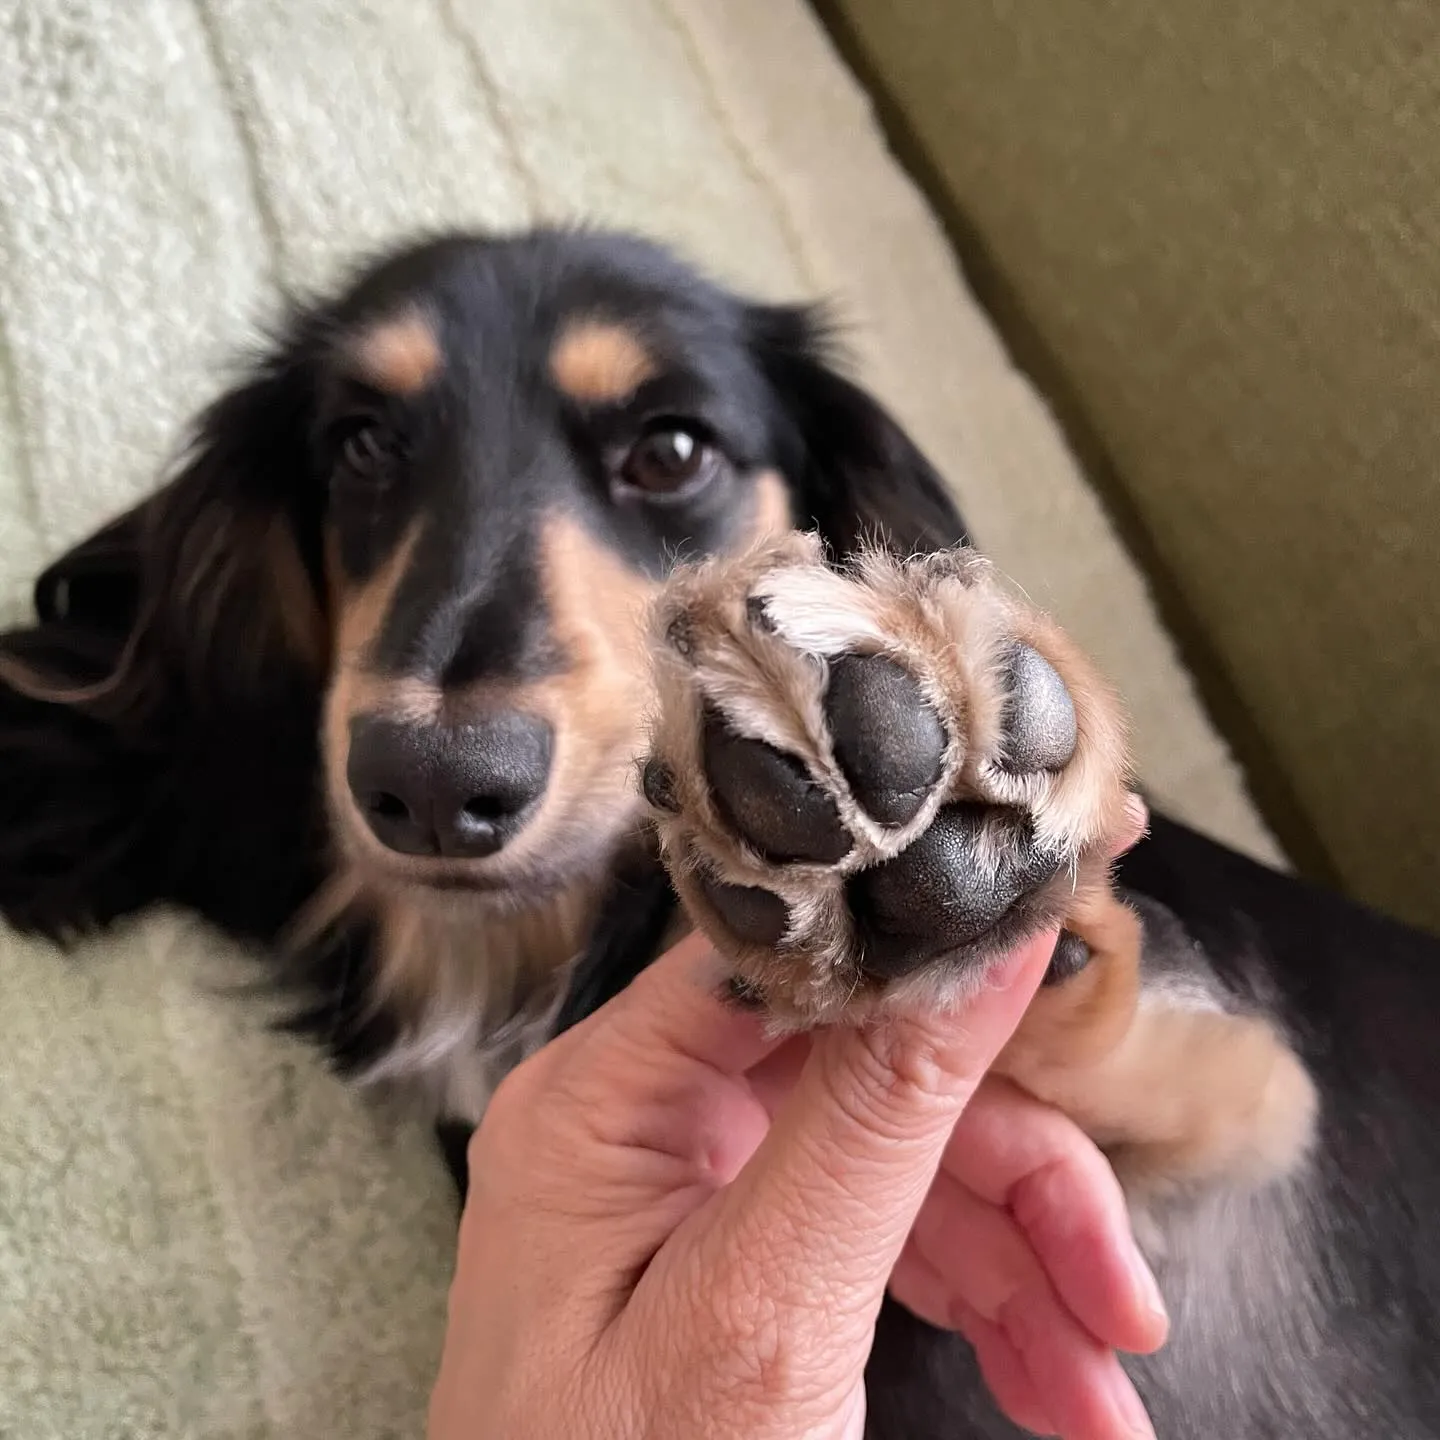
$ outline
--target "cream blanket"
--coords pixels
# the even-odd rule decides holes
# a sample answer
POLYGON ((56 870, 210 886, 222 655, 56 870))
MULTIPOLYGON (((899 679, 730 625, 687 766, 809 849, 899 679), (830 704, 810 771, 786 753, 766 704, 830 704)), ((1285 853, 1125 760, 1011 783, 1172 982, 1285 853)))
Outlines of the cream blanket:
MULTIPOLYGON (((850 321, 866 375, 951 477, 983 545, 1088 646, 1130 697, 1146 781, 1176 811, 1261 855, 1274 854, 1156 619, 1150 600, 1035 392, 1012 367, 964 285, 931 216, 884 149, 864 99, 801 0, 68 0, 12 0, 0 9, 0 602, 14 615, 40 562, 152 485, 188 415, 221 384, 225 365, 284 289, 324 284, 354 252, 421 225, 591 218, 658 233, 730 280, 772 297, 834 296, 850 321)), ((0 936, 0 1437, 42 1438, 418 1436, 442 1322, 453 1222, 448 1184, 420 1126, 376 1112, 327 1076, 308 1051, 265 1032, 254 1009, 212 987, 226 948, 193 922, 159 915, 72 959, 0 936)))

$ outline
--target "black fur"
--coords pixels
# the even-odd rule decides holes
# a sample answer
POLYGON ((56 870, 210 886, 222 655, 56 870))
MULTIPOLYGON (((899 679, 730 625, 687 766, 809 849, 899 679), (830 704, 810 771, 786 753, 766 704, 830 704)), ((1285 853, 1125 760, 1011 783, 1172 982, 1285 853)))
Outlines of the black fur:
POLYGON ((295 368, 284 358, 271 361, 202 417, 188 463, 166 488, 53 563, 35 583, 36 626, 3 637, 0 705, 0 910, 14 927, 60 939, 75 938, 162 899, 187 906, 244 939, 271 940, 317 883, 322 840, 315 783, 320 685, 272 637, 278 617, 266 614, 265 537, 279 525, 318 574, 319 499, 299 481, 306 455, 304 390, 295 368))
MULTIPOLYGON (((450 234, 370 265, 339 298, 299 309, 244 380, 203 417, 180 473, 159 493, 56 561, 37 581, 35 623, 0 640, 0 911, 16 927, 69 942, 155 904, 179 904, 271 952, 336 863, 319 736, 337 563, 349 582, 375 575, 417 516, 430 522, 374 646, 379 669, 457 689, 478 680, 522 683, 564 668, 536 580, 534 544, 542 514, 565 513, 637 575, 659 575, 676 556, 735 544, 763 471, 781 474, 798 521, 818 528, 838 556, 875 537, 905 552, 952 545, 966 534, 943 483, 894 421, 830 363, 822 329, 810 311, 751 305, 700 280, 658 249, 627 237, 546 232, 505 241, 450 234), (545 378, 545 350, 567 317, 599 315, 631 327, 664 357, 641 402, 590 413, 567 405, 545 378), (435 383, 413 402, 374 393, 341 364, 336 342, 408 304, 435 324, 444 361, 435 383), (722 456, 717 484, 682 504, 617 492, 612 462, 658 414, 686 419, 722 456), (360 474, 343 459, 358 424, 382 437, 360 474)), ((1322 1149, 1313 1172, 1250 1209, 1171 1216, 1177 1248, 1160 1272, 1177 1314, 1171 1347, 1133 1369, 1165 1437, 1440 1437, 1436 1321, 1440 1260, 1428 1234, 1440 1205, 1439 1076, 1430 1030, 1440 1007, 1440 942, 1245 861, 1162 817, 1123 864, 1123 880, 1150 907, 1148 963, 1201 971, 1281 1019, 1323 1091, 1322 1149)), ((965 1347, 887 1305, 869 1374, 872 1437, 1014 1436, 986 1400, 965 1347)), ((378 936, 372 917, 341 914, 277 967, 300 994, 295 1021, 346 1070, 366 1070, 397 1043, 400 1021, 374 1002, 378 936)), ((655 857, 631 835, 604 857, 610 886, 558 1019, 561 1029, 592 1012, 654 957, 676 902, 655 857)), ((462 1181, 465 1127, 450 1125, 442 1139, 462 1181)))

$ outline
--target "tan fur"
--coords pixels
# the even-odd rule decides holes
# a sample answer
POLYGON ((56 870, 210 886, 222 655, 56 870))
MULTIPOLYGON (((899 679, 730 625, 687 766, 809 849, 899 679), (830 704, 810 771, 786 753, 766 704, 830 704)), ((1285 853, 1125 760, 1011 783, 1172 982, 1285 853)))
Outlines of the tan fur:
POLYGON ((1078 974, 1058 986, 1043 988, 1032 1002, 1019 1029, 997 1061, 997 1070, 1024 1082, 1025 1076, 1054 1068, 1069 1069, 1093 1063, 1111 1054, 1135 1024, 1140 993, 1140 956, 1142 932, 1138 916, 1112 894, 1107 883, 1093 883, 1078 893, 1065 918, 1066 925, 1090 946, 1091 962, 1078 974))
POLYGON ((1080 648, 1044 613, 1027 606, 1017 606, 1013 612, 1017 616, 1016 638, 1036 649, 1057 670, 1073 702, 1077 720, 1078 742, 1075 758, 1059 775, 1058 783, 1036 808, 1037 825, 1042 838, 1088 846, 1106 843, 1123 829, 1131 770, 1127 719, 1118 695, 1080 648))
POLYGON ((1300 1061, 1266 1021, 1255 1017, 1160 1006, 1140 1009, 1120 1042, 1103 1058, 1066 1067, 1063 1063, 1006 1064, 997 1067, 1039 1098, 1059 1107, 1109 1152, 1131 1195, 1220 1179, 1234 1183, 1258 1183, 1286 1173, 1305 1157, 1312 1139, 1318 1104, 1314 1086, 1300 1061))
POLYGON ((376 986, 368 998, 372 1011, 388 1010, 400 1028, 396 1043, 361 1080, 370 1083, 418 1079, 445 1114, 478 1122, 495 1083, 548 1035, 550 1018, 563 994, 570 964, 582 948, 593 918, 598 887, 584 879, 540 905, 518 908, 492 896, 418 897, 413 889, 381 879, 370 867, 340 861, 327 885, 297 920, 286 939, 292 947, 310 943, 342 917, 365 917, 378 927, 376 986))
POLYGON ((362 378, 378 389, 399 397, 412 396, 425 389, 441 371, 443 354, 433 321, 418 309, 410 309, 367 328, 347 343, 348 356, 362 378))
POLYGON ((412 861, 382 850, 353 811, 345 776, 350 721, 359 714, 374 713, 397 719, 471 723, 492 707, 514 708, 549 720, 556 734, 550 785, 534 819, 489 869, 519 868, 553 843, 555 830, 584 831, 586 838, 618 831, 633 820, 635 808, 633 771, 642 736, 640 721, 649 697, 649 673, 642 641, 642 615, 654 587, 566 517, 556 516, 544 522, 540 542, 542 582, 556 642, 568 661, 560 673, 525 686, 482 684, 448 696, 424 679, 375 675, 367 660, 413 552, 417 532, 408 534, 381 570, 360 591, 350 592, 338 581, 336 664, 326 704, 324 745, 332 806, 341 820, 353 857, 366 856, 397 876, 420 878, 438 868, 429 860, 412 861))
POLYGON ((478 928, 464 901, 447 914, 443 906, 416 903, 408 890, 378 891, 372 903, 380 918, 384 959, 381 996, 401 1002, 406 1010, 420 1011, 437 1006, 463 1013, 489 1013, 528 992, 573 958, 581 947, 592 916, 596 887, 582 883, 537 907, 487 913, 478 928))
POLYGON ((305 568, 289 526, 279 519, 272 519, 262 546, 263 565, 268 570, 273 599, 273 610, 284 647, 315 674, 324 674, 329 667, 331 655, 331 633, 312 580, 305 568))
MULTIPOLYGON (((539 546, 541 577, 553 634, 568 662, 559 674, 520 687, 477 687, 453 700, 462 709, 498 701, 548 719, 554 727, 556 740, 549 787, 533 820, 498 859, 517 865, 552 848, 560 834, 581 834, 592 844, 596 836, 614 835, 638 822, 641 810, 636 781, 638 761, 647 748, 646 718, 653 709, 655 676, 646 622, 659 585, 631 568, 569 516, 557 513, 542 523, 539 546)), ((761 476, 751 530, 762 534, 788 519, 788 503, 778 477, 761 476)))
POLYGON ((753 511, 748 528, 746 546, 753 546, 768 538, 778 537, 790 530, 794 522, 788 491, 784 481, 776 471, 766 471, 756 475, 753 511))
MULTIPOLYGON (((569 846, 605 853, 605 837, 617 838, 637 823, 639 806, 635 775, 653 686, 644 618, 657 587, 562 513, 543 520, 538 545, 541 581, 554 640, 566 659, 562 672, 524 686, 485 681, 448 694, 420 679, 376 675, 368 658, 414 552, 418 532, 408 534, 382 569, 360 589, 348 585, 333 554, 329 558, 336 661, 324 717, 328 785, 344 845, 330 882, 296 926, 294 942, 312 939, 347 913, 369 916, 380 928, 379 983, 374 1002, 391 1008, 403 1026, 400 1043, 370 1078, 425 1075, 449 1112, 477 1120, 490 1090, 503 1071, 544 1035, 571 963, 591 925, 602 869, 579 867, 574 883, 535 902, 504 887, 505 876, 569 846), (555 728, 556 744, 550 784, 533 822, 494 860, 450 863, 392 855, 372 840, 350 801, 344 777, 350 718, 362 711, 460 725, 501 706, 546 717, 555 728), (458 879, 478 864, 499 890, 429 893, 418 888, 444 870, 458 879)), ((777 475, 760 476, 750 530, 755 534, 784 529, 790 521, 785 489, 777 475)))
POLYGON ((419 535, 418 524, 408 531, 384 565, 361 588, 350 587, 332 550, 327 559, 334 629, 333 642, 334 661, 323 714, 323 751, 331 810, 340 822, 342 833, 354 842, 366 830, 354 811, 346 780, 350 721, 365 711, 390 688, 368 668, 368 657, 409 563, 419 535))
POLYGON ((628 398, 643 382, 658 374, 658 365, 638 335, 620 324, 591 318, 571 322, 555 342, 549 357, 549 367, 553 380, 569 397, 582 404, 613 404, 628 398))
POLYGON ((178 578, 173 604, 188 617, 193 635, 206 636, 215 633, 226 598, 241 593, 249 602, 245 651, 231 658, 235 665, 256 668, 279 647, 321 674, 329 658, 328 627, 312 582, 305 570, 289 526, 279 517, 230 513, 217 507, 188 535, 177 564, 178 578))
POLYGON ((1091 890, 1066 921, 1090 946, 1092 961, 1079 975, 1038 993, 1014 1037, 993 1068, 1064 1111, 1102 1145, 1110 1149, 1132 1192, 1216 1177, 1256 1182, 1287 1171, 1303 1157, 1312 1136, 1317 1106, 1314 1087, 1302 1065, 1268 1023, 1258 1018, 1175 1004, 1161 993, 1147 997, 1140 985, 1141 924, 1130 908, 1102 889, 1091 890))
MULTIPOLYGON (((419 527, 407 533, 383 567, 363 587, 350 588, 331 556, 335 664, 325 706, 324 747, 329 796, 343 846, 329 884, 298 922, 292 942, 306 941, 346 914, 369 917, 379 927, 378 982, 373 1003, 389 1007, 401 1024, 400 1041, 369 1079, 425 1076, 449 1112, 478 1118, 489 1088, 514 1058, 508 1049, 513 1031, 537 1019, 582 943, 596 899, 590 875, 534 906, 504 892, 472 894, 416 890, 443 865, 390 853, 379 846, 354 810, 345 777, 350 721, 356 714, 373 712, 421 721, 438 718, 443 705, 439 689, 414 678, 376 675, 370 654, 414 553, 419 527)), ((559 615, 573 613, 575 595, 550 593, 559 615)), ((567 564, 594 559, 571 553, 563 557, 567 564)), ((621 759, 615 768, 627 780, 630 766, 621 759)), ((606 618, 623 634, 613 609, 606 618)))
MULTIPOLYGON (((522 873, 534 860, 570 846, 589 848, 635 825, 640 810, 634 773, 645 742, 645 718, 652 707, 653 673, 644 622, 658 585, 632 568, 570 517, 558 512, 542 520, 538 545, 540 576, 554 641, 566 660, 560 672, 523 685, 484 681, 449 694, 424 679, 375 675, 367 659, 412 556, 419 530, 410 531, 380 571, 358 591, 348 586, 333 554, 330 559, 335 665, 325 712, 325 756, 330 797, 352 858, 367 857, 394 877, 422 879, 436 872, 436 863, 383 853, 353 809, 345 779, 350 720, 362 712, 460 726, 496 709, 515 709, 549 720, 556 735, 550 782, 533 820, 495 860, 481 862, 493 878, 522 873)), ((759 477, 749 531, 757 536, 783 530, 790 520, 785 488, 778 476, 767 473, 759 477)), ((449 868, 464 873, 464 861, 449 868)))
POLYGON ((89 684, 70 684, 58 683, 16 656, 0 651, 0 682, 29 699, 51 704, 80 706, 93 703, 116 693, 133 674, 141 646, 142 628, 138 623, 128 636, 110 673, 89 684))

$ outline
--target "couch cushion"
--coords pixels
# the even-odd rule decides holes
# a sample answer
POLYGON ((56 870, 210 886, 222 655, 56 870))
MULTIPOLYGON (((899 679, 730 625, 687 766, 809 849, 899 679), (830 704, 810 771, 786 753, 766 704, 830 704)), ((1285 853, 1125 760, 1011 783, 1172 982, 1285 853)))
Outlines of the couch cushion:
POLYGON ((1188 652, 1292 854, 1374 904, 1440 928, 1440 572, 1440 285, 1436 155, 1440 148, 1440 21, 1432 8, 1384 0, 1362 7, 1222 0, 1211 6, 1066 0, 1044 5, 828 0, 823 6, 862 72, 874 78, 903 142, 955 223, 953 231, 990 280, 984 294, 1073 419, 1157 581, 1174 598, 1188 652))

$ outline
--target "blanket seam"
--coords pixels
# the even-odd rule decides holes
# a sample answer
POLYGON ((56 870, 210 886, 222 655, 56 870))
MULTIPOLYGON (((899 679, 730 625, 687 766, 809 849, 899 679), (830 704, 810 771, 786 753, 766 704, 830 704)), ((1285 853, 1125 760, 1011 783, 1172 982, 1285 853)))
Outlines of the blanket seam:
POLYGON ((32 527, 47 554, 54 546, 40 501, 36 459, 31 447, 20 383, 20 369, 4 312, 0 310, 0 386, 14 439, 20 486, 26 501, 32 527))
POLYGON ((785 202, 782 189, 760 161, 754 149, 744 138, 734 120, 733 112, 725 97, 723 84, 706 58, 693 30, 670 0, 654 0, 656 8, 679 41, 702 92, 713 119, 742 170, 757 188, 769 197, 772 211, 791 258, 806 288, 816 294, 821 288, 815 259, 789 205, 785 202))
POLYGON ((192 0, 205 49, 240 149, 251 204, 260 228, 267 256, 268 279, 273 290, 283 292, 286 269, 283 230, 264 180, 264 168, 259 146, 251 129, 236 76, 227 58, 223 39, 206 0, 192 0))
POLYGON ((517 133, 503 102, 502 89, 473 34, 460 21, 452 0, 434 0, 434 8, 443 28, 448 31, 464 56, 486 115, 503 147, 513 174, 520 186, 532 223, 543 213, 543 193, 538 179, 525 158, 517 133))

